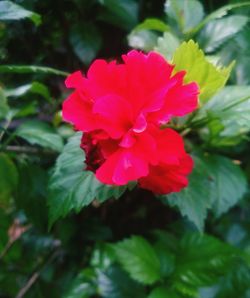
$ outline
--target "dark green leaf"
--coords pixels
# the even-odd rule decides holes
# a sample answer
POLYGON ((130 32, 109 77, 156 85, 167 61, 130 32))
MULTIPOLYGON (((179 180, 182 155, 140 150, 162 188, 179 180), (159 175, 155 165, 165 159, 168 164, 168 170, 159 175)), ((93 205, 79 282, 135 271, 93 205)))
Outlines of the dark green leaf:
POLYGON ((105 7, 104 11, 100 14, 100 18, 105 21, 114 25, 122 28, 126 30, 130 30, 135 27, 138 21, 138 5, 137 1, 133 0, 99 0, 99 2, 105 7))
POLYGON ((241 253, 236 249, 224 243, 213 237, 196 233, 186 234, 181 241, 177 254, 178 254, 176 268, 175 272, 171 278, 171 282, 174 288, 175 288, 183 294, 193 294, 196 298, 198 287, 207 286, 216 283, 221 277, 226 275, 240 259, 241 253))
POLYGON ((113 197, 117 198, 121 196, 127 188, 126 186, 118 187, 114 187, 102 184, 97 180, 92 172, 86 171, 84 169, 84 163, 85 157, 83 151, 80 147, 81 133, 76 133, 69 141, 64 148, 56 163, 55 169, 49 183, 50 191, 48 204, 50 209, 50 224, 54 223, 59 217, 64 217, 72 210, 79 212, 83 207, 89 205, 95 198, 101 202, 102 202, 109 198, 113 197))
POLYGON ((36 144, 41 146, 47 148, 57 151, 61 151, 63 147, 63 141, 60 135, 57 134, 55 130, 46 123, 36 120, 32 120, 34 121, 27 121, 20 125, 17 130, 16 133, 17 136, 21 137, 27 141, 32 144, 36 144))
POLYGON ((22 164, 18 166, 19 174, 19 181, 16 192, 15 197, 15 201, 18 208, 23 209, 28 219, 32 222, 38 227, 46 228, 47 224, 47 207, 46 203, 47 193, 47 181, 48 179, 46 171, 36 165, 26 164, 22 164))
POLYGON ((96 56, 101 46, 102 41, 101 36, 96 27, 92 25, 94 24, 87 24, 85 23, 81 25, 77 25, 73 27, 70 33, 70 42, 72 46, 75 53, 82 62, 88 65, 96 56))
POLYGON ((231 16, 216 20, 209 22, 206 26, 200 33, 200 35, 199 42, 201 46, 205 51, 206 52, 212 52, 219 47, 219 46, 239 32, 246 25, 248 21, 248 16, 234 15, 232 16, 231 16))
POLYGON ((214 181, 212 195, 212 199, 213 203, 212 208, 215 215, 218 216, 226 212, 240 200, 247 191, 247 181, 245 176, 243 172, 239 166, 235 164, 229 159, 225 157, 216 155, 210 155, 206 157, 206 164, 210 173, 211 178, 214 181))
MULTIPOLYGON (((219 216, 233 206, 240 200, 247 189, 246 179, 239 166, 235 165, 230 159, 217 155, 203 155, 195 158, 195 166, 193 172, 189 178, 189 186, 178 193, 169 194, 167 203, 173 206, 177 206, 182 215, 186 216, 196 225, 199 230, 202 230, 208 209, 212 209, 215 215, 219 216)), ((166 197, 164 200, 166 203, 166 197)))
POLYGON ((129 239, 124 240, 114 245, 115 252, 117 257, 117 260, 121 263, 125 270, 129 273, 132 278, 144 284, 151 284, 161 279, 161 275, 160 262, 155 251, 148 241, 141 237, 137 236, 134 236, 129 239))
POLYGON ((101 297, 108 298, 117 298, 136 297, 141 298, 145 297, 145 293, 143 287, 134 281, 123 271, 116 266, 112 266, 105 271, 98 271, 98 287, 101 297))
POLYGON ((77 275, 77 276, 73 281, 70 287, 70 288, 63 297, 64 298, 88 298, 95 294, 97 290, 96 279, 96 274, 94 270, 92 269, 89 268, 85 269, 77 275))
POLYGON ((154 289, 153 290, 148 297, 149 298, 181 298, 179 293, 175 293, 175 292, 169 289, 169 287, 165 287, 161 286, 154 289))
POLYGON ((18 181, 18 173, 15 165, 10 158, 6 154, 2 153, 0 153, 0 178, 1 176, 0 183, 0 207, 7 205, 10 198, 17 185, 18 181))
POLYGON ((180 193, 173 193, 166 197, 163 201, 167 202, 171 206, 176 206, 179 210, 183 216, 187 216, 189 220, 193 222, 199 230, 203 230, 204 224, 207 214, 207 210, 211 207, 212 187, 213 181, 211 180, 209 171, 208 171, 206 162, 202 159, 204 158, 194 157, 194 169, 189 178, 189 183, 188 187, 183 189, 180 193))
POLYGON ((207 24, 211 21, 217 19, 221 18, 226 15, 227 15, 228 12, 235 9, 247 6, 250 6, 250 2, 249 1, 245 1, 247 2, 234 3, 226 5, 214 11, 203 19, 192 31, 193 34, 197 32, 201 29, 207 24))
POLYGON ((227 86, 217 94, 205 105, 202 108, 197 115, 196 119, 194 119, 194 123, 203 119, 207 119, 209 127, 209 134, 206 138, 210 145, 214 147, 231 146, 239 143, 250 129, 250 86, 227 86))
POLYGON ((22 19, 27 18, 31 19, 34 23, 35 25, 39 25, 41 22, 41 16, 38 14, 31 11, 25 9, 21 6, 10 1, 0 1, 0 20, 3 21, 18 20, 22 19))

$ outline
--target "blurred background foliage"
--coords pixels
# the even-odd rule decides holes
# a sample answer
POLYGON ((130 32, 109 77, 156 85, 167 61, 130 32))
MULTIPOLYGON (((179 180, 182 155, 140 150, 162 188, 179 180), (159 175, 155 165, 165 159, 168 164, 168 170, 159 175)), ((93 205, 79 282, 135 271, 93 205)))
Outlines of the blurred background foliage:
MULTIPOLYGON (((0 1, 0 230, 0 298, 45 297, 82 298, 93 297, 116 298, 176 298, 189 297, 212 298, 250 298, 250 213, 249 194, 250 160, 249 156, 250 104, 250 29, 249 25, 250 3, 238 0, 223 1, 173 0, 70 0, 59 1, 18 0, 14 1, 0 1), (195 154, 196 168, 190 179, 190 187, 182 193, 156 199, 153 194, 136 188, 131 191, 123 188, 114 193, 99 187, 90 179, 84 184, 85 190, 80 193, 71 188, 74 182, 71 175, 77 167, 82 167, 83 155, 78 149, 77 140, 71 127, 61 121, 61 103, 67 95, 64 82, 66 74, 79 69, 86 71, 90 63, 97 57, 108 59, 117 59, 132 47, 145 51, 155 50, 177 63, 179 58, 174 53, 181 43, 192 38, 197 42, 211 64, 228 66, 235 59, 235 63, 226 88, 213 96, 205 99, 199 111, 186 120, 188 125, 182 133, 187 134, 187 148, 195 154), (90 198, 93 187, 98 190, 97 199, 90 198), (49 229, 47 224, 65 215, 49 229), (67 189, 60 188, 60 183, 65 184, 67 189), (113 196, 120 199, 106 200, 113 196), (64 146, 70 136, 70 142, 64 146), (81 208, 90 203, 87 208, 81 208)), ((195 65, 192 51, 188 49, 179 55, 184 58, 184 64, 195 65)))

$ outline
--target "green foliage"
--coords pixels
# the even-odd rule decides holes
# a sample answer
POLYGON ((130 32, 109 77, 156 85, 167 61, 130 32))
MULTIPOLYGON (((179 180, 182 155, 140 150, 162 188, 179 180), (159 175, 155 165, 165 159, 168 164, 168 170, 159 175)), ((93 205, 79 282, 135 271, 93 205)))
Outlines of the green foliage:
POLYGON ((173 61, 176 67, 176 71, 186 70, 187 73, 185 77, 185 80, 187 83, 193 81, 197 82, 200 88, 200 96, 201 102, 205 102, 209 100, 216 92, 223 87, 228 79, 233 66, 233 62, 227 68, 221 67, 216 67, 207 60, 203 52, 199 49, 198 44, 191 40, 189 42, 185 42, 180 45, 177 49, 174 54, 173 61))
POLYGON ((76 133, 69 141, 67 145, 64 148, 62 153, 58 157, 54 171, 49 183, 50 193, 48 202, 50 209, 50 224, 54 223, 59 217, 63 217, 68 214, 72 209, 78 212, 85 206, 89 205, 95 199, 102 202, 111 197, 119 198, 123 194, 126 189, 126 186, 118 187, 113 187, 101 184, 95 177, 93 173, 89 171, 83 171, 84 167, 84 154, 80 147, 81 133, 76 133))
POLYGON ((28 73, 35 73, 48 74, 52 74, 62 76, 67 76, 68 74, 69 73, 65 72, 55 69, 48 67, 39 66, 31 65, 0 65, 0 73, 17 73, 21 74, 28 73))
POLYGON ((187 32, 193 28, 198 24, 200 23, 203 18, 204 14, 203 7, 201 3, 197 0, 168 0, 165 4, 165 11, 168 17, 169 22, 173 26, 177 26, 180 31, 184 33, 187 32))
POLYGON ((247 16, 238 15, 234 15, 232 16, 226 17, 209 22, 207 26, 200 32, 200 35, 199 42, 202 47, 207 53, 212 52, 243 29, 243 27, 247 24, 248 20, 247 16))
POLYGON ((134 236, 129 239, 125 240, 115 245, 114 247, 117 258, 124 268, 129 273, 132 278, 144 284, 151 284, 155 282, 160 280, 160 262, 155 251, 151 245, 146 240, 138 236, 134 236))
POLYGON ((174 54, 176 49, 179 47, 180 43, 180 42, 176 36, 169 32, 165 32, 163 36, 158 38, 157 44, 155 48, 155 50, 167 58, 168 61, 172 60, 174 54))
POLYGON ((222 156, 205 154, 195 158, 195 167, 193 172, 190 176, 189 183, 189 187, 184 189, 179 193, 174 193, 163 199, 166 202, 172 206, 177 206, 183 216, 187 216, 189 220, 193 222, 199 230, 203 230, 204 226, 204 222, 207 216, 207 212, 210 208, 217 217, 226 212, 240 200, 246 192, 247 188, 247 183, 246 178, 239 166, 235 164, 229 159, 222 156))
POLYGON ((250 35, 249 24, 250 2, 235 0, 224 1, 225 6, 220 7, 219 1, 183 0, 156 1, 150 0, 106 0, 90 1, 84 0, 64 1, 0 0, 0 236, 0 297, 91 298, 95 297, 112 298, 249 298, 250 268, 249 243, 250 213, 249 196, 250 162, 249 158, 250 106, 250 35), (176 66, 176 71, 186 70, 185 83, 196 81, 201 89, 199 107, 194 113, 182 118, 174 118, 167 124, 183 136, 187 152, 194 158, 194 168, 188 179, 190 184, 180 192, 158 197, 147 191, 139 189, 134 182, 121 188, 101 184, 92 172, 86 170, 84 151, 80 148, 81 134, 62 121, 61 104, 71 91, 66 88, 64 82, 66 76, 76 70, 87 72, 87 67, 95 58, 118 59, 129 47, 148 51, 155 50, 176 66))
POLYGON ((27 18, 31 19, 34 23, 36 25, 42 24, 41 23, 41 16, 38 14, 31 11, 25 9, 21 6, 14 3, 10 1, 1 1, 0 4, 0 20, 3 21, 19 20, 22 19, 27 18))
POLYGON ((58 135, 54 129, 44 122, 32 120, 33 121, 29 121, 25 122, 21 125, 19 127, 16 132, 16 135, 24 139, 28 142, 32 144, 36 144, 41 146, 47 148, 57 151, 61 151, 63 147, 63 143, 62 138, 58 135))
POLYGON ((8 204, 11 197, 11 195, 15 189, 17 185, 18 179, 18 173, 15 165, 10 158, 6 154, 2 153, 0 153, 0 177, 1 175, 0 184, 0 207, 4 207, 4 205, 8 204))
POLYGON ((102 41, 99 33, 97 29, 91 24, 85 24, 87 23, 83 24, 76 25, 71 29, 70 36, 70 42, 72 46, 75 53, 78 57, 83 63, 88 64, 95 58, 101 46, 102 41))

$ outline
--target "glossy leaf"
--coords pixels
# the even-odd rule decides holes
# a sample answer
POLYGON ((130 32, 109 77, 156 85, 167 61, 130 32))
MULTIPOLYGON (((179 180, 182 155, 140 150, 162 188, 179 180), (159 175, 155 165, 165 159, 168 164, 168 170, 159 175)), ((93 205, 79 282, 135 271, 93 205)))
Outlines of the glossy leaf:
POLYGON ((48 201, 50 212, 50 224, 54 223, 58 218, 66 216, 72 210, 79 212, 83 207, 88 205, 95 199, 102 202, 112 197, 118 198, 123 194, 127 187, 128 186, 114 187, 102 184, 97 180, 92 172, 84 170, 85 167, 84 162, 85 158, 83 150, 80 147, 81 133, 76 133, 68 142, 59 156, 57 160, 55 168, 49 183, 50 192, 48 201))
POLYGON ((60 135, 57 134, 55 130, 46 123, 36 120, 32 120, 34 121, 27 121, 20 125, 16 131, 16 135, 24 139, 28 142, 32 144, 34 144, 57 151, 61 151, 63 147, 63 141, 60 135))
POLYGON ((235 263, 237 259, 240 259, 240 253, 233 247, 211 236, 195 233, 185 234, 181 241, 178 250, 178 257, 175 271, 172 280, 172 286, 181 293, 188 296, 190 295, 197 296, 197 291, 200 287, 214 284, 223 276, 225 276, 235 263))
POLYGON ((171 194, 163 200, 172 206, 176 206, 183 216, 187 216, 190 221, 194 223, 199 230, 203 229, 208 210, 211 209, 216 216, 219 216, 237 203, 243 196, 246 192, 247 188, 246 178, 239 166, 235 164, 229 159, 225 157, 217 155, 203 155, 195 158, 195 167, 192 174, 190 175, 188 187, 184 189, 180 192, 171 194))
POLYGON ((231 160, 225 157, 220 156, 216 155, 212 156, 206 156, 206 164, 210 173, 210 178, 214 181, 212 195, 212 208, 213 212, 217 217, 221 215, 226 212, 240 200, 247 191, 247 181, 245 176, 239 165, 234 164, 231 160))
POLYGON ((119 298, 132 297, 145 298, 145 292, 142 286, 137 283, 130 278, 127 274, 118 267, 112 266, 104 271, 98 271, 98 287, 100 295, 105 298, 119 298))
POLYGON ((36 81, 29 84, 23 85, 13 89, 8 89, 4 91, 6 97, 19 97, 24 95, 29 92, 41 95, 43 97, 49 101, 50 101, 50 94, 47 86, 39 82, 36 82, 36 81))
POLYGON ((28 18, 33 21, 35 25, 39 25, 41 22, 41 16, 38 14, 28 10, 19 5, 14 3, 11 1, 0 1, 0 20, 3 21, 7 21, 18 20, 26 18, 28 18))
POLYGON ((250 129, 250 110, 249 106, 250 102, 250 86, 227 86, 217 94, 205 105, 203 107, 197 115, 196 119, 194 119, 194 124, 207 118, 209 130, 209 134, 206 138, 210 146, 216 147, 223 146, 223 147, 237 144, 242 141, 245 135, 250 129))
POLYGON ((223 6, 220 8, 214 11, 210 14, 205 17, 192 31, 193 34, 198 32, 200 30, 207 24, 211 21, 217 19, 219 19, 225 16, 232 10, 239 8, 249 7, 250 6, 250 2, 248 1, 244 1, 246 2, 234 3, 223 6))
POLYGON ((164 198, 163 201, 169 204, 170 206, 177 207, 182 215, 187 217, 190 221, 194 223, 197 228, 202 231, 204 227, 204 222, 207 216, 207 212, 210 207, 211 209, 211 198, 213 195, 213 182, 211 178, 210 179, 210 174, 207 168, 206 162, 204 162, 203 158, 198 157, 194 157, 194 169, 189 178, 189 183, 188 187, 183 189, 180 193, 173 193, 164 198))
POLYGON ((189 42, 185 42, 181 44, 174 54, 173 62, 175 65, 175 70, 177 71, 186 70, 185 82, 189 82, 193 81, 197 82, 200 88, 200 96, 201 102, 205 102, 209 100, 216 92, 224 86, 229 77, 233 64, 230 64, 227 68, 221 67, 216 67, 207 60, 202 51, 194 41, 190 40, 189 42))
POLYGON ((126 271, 129 273, 132 278, 144 284, 151 284, 161 279, 160 266, 160 262, 155 251, 148 241, 141 237, 137 236, 134 236, 129 239, 124 240, 114 245, 115 252, 118 260, 126 271))
POLYGON ((215 50, 225 42, 236 34, 242 30, 247 23, 248 21, 248 17, 246 16, 237 15, 233 15, 231 16, 209 22, 205 28, 200 32, 200 35, 199 42, 205 52, 212 52, 215 50))

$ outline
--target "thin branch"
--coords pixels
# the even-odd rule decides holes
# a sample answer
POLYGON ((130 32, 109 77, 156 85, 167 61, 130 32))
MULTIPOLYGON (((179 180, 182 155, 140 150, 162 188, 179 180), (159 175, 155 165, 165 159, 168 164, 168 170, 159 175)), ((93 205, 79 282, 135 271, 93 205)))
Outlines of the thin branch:
POLYGON ((9 145, 11 146, 5 146, 7 147, 3 150, 6 151, 20 153, 37 154, 41 154, 50 155, 57 154, 54 151, 46 149, 42 149, 28 146, 15 146, 9 145))
POLYGON ((32 274, 32 275, 24 286, 24 287, 21 288, 16 296, 16 298, 23 298, 32 286, 38 279, 43 270, 56 258, 59 253, 59 250, 57 250, 53 252, 47 261, 43 264, 41 268, 32 274))

